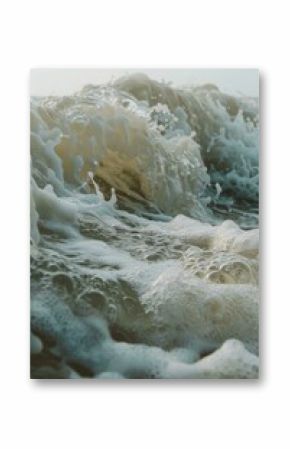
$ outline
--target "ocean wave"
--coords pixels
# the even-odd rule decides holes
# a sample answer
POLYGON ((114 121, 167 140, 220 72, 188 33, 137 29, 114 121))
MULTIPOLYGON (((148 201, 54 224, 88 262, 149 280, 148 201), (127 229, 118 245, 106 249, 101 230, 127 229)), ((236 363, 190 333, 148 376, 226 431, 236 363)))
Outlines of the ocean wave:
POLYGON ((257 100, 226 95, 211 85, 179 89, 152 80, 140 74, 118 80, 114 84, 103 86, 87 86, 71 97, 31 98, 31 283, 32 377, 168 378, 231 377, 253 378, 258 376, 258 213, 258 146, 259 128, 257 100))

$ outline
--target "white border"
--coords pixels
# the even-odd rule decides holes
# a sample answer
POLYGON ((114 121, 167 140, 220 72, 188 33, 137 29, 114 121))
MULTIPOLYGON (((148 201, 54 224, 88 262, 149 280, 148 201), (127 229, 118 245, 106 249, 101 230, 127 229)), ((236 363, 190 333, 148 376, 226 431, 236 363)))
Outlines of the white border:
POLYGON ((2 6, 1 51, 1 224, 1 394, 2 428, 0 442, 3 448, 25 447, 42 449, 104 447, 144 448, 153 447, 251 448, 265 446, 289 447, 288 420, 289 376, 288 333, 290 313, 288 280, 289 276, 289 186, 289 49, 289 15, 286 1, 267 2, 239 1, 143 1, 55 1, 28 1, 12 1, 2 6), (261 160, 262 228, 262 271, 261 275, 263 303, 261 316, 262 378, 260 382, 128 382, 120 384, 81 382, 40 382, 28 380, 28 322, 29 306, 28 277, 28 112, 28 80, 30 67, 106 66, 107 67, 256 67, 260 69, 262 85, 262 118, 263 124, 261 160))

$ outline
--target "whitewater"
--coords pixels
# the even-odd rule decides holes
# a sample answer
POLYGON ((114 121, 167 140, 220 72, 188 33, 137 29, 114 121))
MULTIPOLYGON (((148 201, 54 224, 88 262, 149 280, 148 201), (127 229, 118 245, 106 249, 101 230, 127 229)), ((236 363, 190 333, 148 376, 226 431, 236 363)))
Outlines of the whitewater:
POLYGON ((103 85, 86 85, 81 91, 69 96, 31 97, 31 347, 31 378, 168 379, 224 379, 228 378, 255 379, 259 374, 259 111, 258 98, 227 94, 214 85, 176 87, 150 79, 145 74, 134 74, 103 85))

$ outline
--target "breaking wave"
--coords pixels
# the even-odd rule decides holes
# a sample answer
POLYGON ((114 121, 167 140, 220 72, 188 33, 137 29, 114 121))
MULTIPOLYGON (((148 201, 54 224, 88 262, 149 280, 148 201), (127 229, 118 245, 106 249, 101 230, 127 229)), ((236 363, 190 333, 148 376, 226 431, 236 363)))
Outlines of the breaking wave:
POLYGON ((71 378, 84 377, 117 378, 254 378, 258 376, 258 228, 259 160, 258 156, 259 124, 257 99, 231 96, 221 92, 214 85, 177 89, 140 74, 121 79, 110 85, 87 86, 80 92, 68 97, 32 97, 31 102, 31 358, 32 378, 71 378))

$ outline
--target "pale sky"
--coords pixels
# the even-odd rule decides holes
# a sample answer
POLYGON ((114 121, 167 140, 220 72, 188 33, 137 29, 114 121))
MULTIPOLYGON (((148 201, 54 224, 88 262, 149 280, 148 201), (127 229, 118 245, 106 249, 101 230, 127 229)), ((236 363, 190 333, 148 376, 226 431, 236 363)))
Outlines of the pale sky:
POLYGON ((243 94, 249 96, 259 96, 259 73, 257 69, 158 69, 134 68, 126 69, 119 68, 113 69, 88 69, 80 68, 60 69, 32 69, 30 79, 30 91, 31 95, 39 96, 54 95, 69 95, 79 91, 85 84, 102 84, 132 73, 145 73, 151 78, 160 81, 160 80, 171 81, 174 85, 178 86, 194 84, 214 83, 223 91, 234 94, 243 94))

